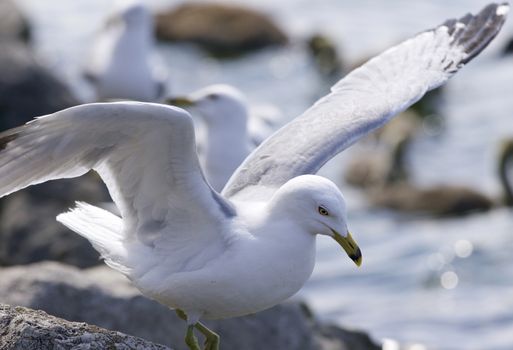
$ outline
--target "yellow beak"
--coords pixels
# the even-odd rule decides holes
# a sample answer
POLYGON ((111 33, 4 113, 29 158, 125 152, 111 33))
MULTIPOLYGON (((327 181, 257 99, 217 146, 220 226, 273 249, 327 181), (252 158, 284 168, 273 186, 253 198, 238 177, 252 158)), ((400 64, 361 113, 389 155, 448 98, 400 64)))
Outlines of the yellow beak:
POLYGON ((333 237, 340 245, 345 251, 348 254, 349 258, 353 260, 357 266, 360 266, 362 262, 362 255, 360 249, 353 239, 349 231, 346 237, 344 237, 337 232, 332 229, 333 235, 334 233, 333 237))
POLYGON ((172 105, 183 108, 192 106, 193 105, 194 105, 193 101, 186 97, 173 97, 175 98, 170 98, 166 99, 166 103, 172 105))

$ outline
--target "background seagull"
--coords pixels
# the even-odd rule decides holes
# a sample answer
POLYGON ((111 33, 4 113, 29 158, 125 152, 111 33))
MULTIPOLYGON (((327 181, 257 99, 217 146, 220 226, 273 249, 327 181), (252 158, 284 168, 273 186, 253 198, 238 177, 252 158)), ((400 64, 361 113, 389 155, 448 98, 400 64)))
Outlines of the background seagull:
POLYGON ((224 84, 214 84, 198 90, 186 96, 175 97, 167 99, 167 103, 183 108, 190 109, 193 114, 198 114, 204 123, 204 128, 200 127, 196 134, 200 161, 209 182, 215 190, 220 192, 232 174, 253 149, 274 132, 279 122, 279 113, 255 113, 251 113, 246 96, 239 90, 233 86, 224 84))
POLYGON ((442 84, 482 50, 500 30, 509 6, 491 4, 475 16, 468 15, 424 32, 381 54, 351 73, 333 87, 332 92, 268 139, 243 162, 220 195, 205 181, 197 158, 193 122, 188 113, 176 107, 138 102, 126 102, 82 105, 39 118, 23 126, 0 134, 0 195, 4 196, 27 186, 53 179, 78 176, 93 168, 100 174, 121 213, 121 217, 81 202, 72 211, 58 216, 58 220, 89 240, 100 253, 108 265, 124 274, 147 296, 175 309, 188 323, 186 342, 191 349, 200 349, 193 331, 198 330, 206 336, 205 349, 218 349, 219 337, 202 324, 199 319, 234 317, 263 310, 294 294, 307 280, 315 265, 315 234, 327 235, 335 239, 358 266, 362 262, 361 252, 348 231, 344 198, 333 182, 313 174, 329 159, 387 121, 394 115, 418 100, 425 92, 442 84))
POLYGON ((142 3, 132 2, 124 5, 107 22, 98 35, 92 48, 89 60, 85 69, 84 75, 94 88, 98 100, 119 99, 127 99, 145 101, 154 101, 163 96, 165 88, 165 74, 162 69, 158 71, 152 67, 153 41, 153 19, 147 8, 142 3))

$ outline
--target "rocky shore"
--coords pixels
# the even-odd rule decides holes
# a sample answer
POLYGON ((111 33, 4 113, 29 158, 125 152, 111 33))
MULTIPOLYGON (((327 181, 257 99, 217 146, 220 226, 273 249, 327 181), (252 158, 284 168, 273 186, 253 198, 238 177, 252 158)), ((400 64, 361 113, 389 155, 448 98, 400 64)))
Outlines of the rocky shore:
MULTIPOLYGON (((105 266, 101 266, 84 270, 54 262, 46 262, 0 269, 0 303, 15 306, 21 306, 44 311, 51 315, 75 322, 83 322, 114 331, 128 334, 177 349, 184 349, 183 338, 185 331, 185 324, 172 311, 157 303, 140 295, 125 277, 105 266)), ((358 331, 346 330, 319 322, 304 303, 295 301, 286 303, 253 315, 232 319, 206 322, 209 327, 222 336, 222 349, 273 349, 350 350, 381 349, 366 334, 358 331)), ((51 330, 45 330, 49 323, 61 322, 66 331, 59 335, 59 339, 67 339, 70 345, 77 341, 75 329, 86 332, 88 326, 60 321, 43 313, 23 311, 16 316, 19 323, 42 324, 41 329, 47 333, 47 337, 52 337, 51 330)), ((24 333, 14 330, 6 334, 0 332, 0 344, 7 339, 13 339, 15 333, 22 337, 24 333)), ((110 341, 110 332, 94 328, 102 341, 110 341)), ((17 309, 11 309, 8 314, 13 315, 17 309)), ((63 349, 73 348, 66 345, 63 349)))
POLYGON ((0 348, 4 350, 30 350, 53 349, 133 349, 162 350, 170 348, 160 345, 151 343, 142 339, 82 323, 68 321, 51 316, 44 312, 21 307, 15 307, 0 304, 0 348))
POLYGON ((247 7, 238 5, 215 3, 185 3, 180 6, 159 12, 155 17, 157 38, 164 41, 193 43, 215 56, 221 57, 226 56, 237 56, 267 47, 285 45, 289 40, 287 36, 273 20, 270 16, 247 7))

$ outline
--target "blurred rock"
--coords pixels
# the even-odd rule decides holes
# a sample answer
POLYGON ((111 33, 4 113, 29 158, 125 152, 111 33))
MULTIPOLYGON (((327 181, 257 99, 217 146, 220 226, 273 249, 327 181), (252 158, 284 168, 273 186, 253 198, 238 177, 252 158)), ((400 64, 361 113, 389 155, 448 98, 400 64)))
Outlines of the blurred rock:
POLYGON ((503 50, 503 54, 505 55, 509 55, 513 53, 513 38, 511 38, 507 43, 504 48, 503 50))
POLYGON ((345 178, 346 182, 366 190, 369 201, 373 206, 391 209, 397 211, 417 215, 429 215, 438 217, 453 216, 460 216, 490 210, 495 204, 493 200, 471 188, 455 185, 441 185, 422 188, 415 185, 410 179, 410 171, 406 158, 413 135, 408 132, 397 138, 391 138, 381 135, 384 140, 388 139, 388 149, 374 149, 366 154, 352 160, 346 167, 345 178))
POLYGON ((142 339, 116 332, 103 329, 83 323, 71 322, 51 316, 43 312, 21 307, 14 307, 6 305, 0 305, 0 350, 28 350, 57 349, 61 350, 72 349, 131 349, 164 350, 170 348, 160 345, 151 343, 142 339))
POLYGON ((8 0, 0 0, 0 40, 20 40, 28 43, 31 38, 31 29, 27 20, 14 1, 8 0))
MULTIPOLYGON (((144 338, 161 344, 172 344, 178 349, 186 349, 183 339, 185 332, 185 323, 176 316, 174 312, 159 304, 140 295, 136 289, 120 274, 104 266, 86 270, 82 270, 56 263, 42 263, 32 265, 7 268, 0 270, 0 302, 40 309, 56 316, 75 321, 81 321, 144 338)), ((209 327, 221 335, 222 349, 260 349, 284 349, 347 350, 380 349, 363 333, 344 330, 337 327, 320 324, 303 303, 290 302, 253 315, 233 319, 205 322, 209 327)))
POLYGON ((352 151, 352 157, 345 166, 344 179, 350 185, 367 190, 375 188, 380 188, 409 180, 409 173, 407 169, 407 155, 411 139, 415 137, 420 125, 417 117, 411 115, 413 111, 407 110, 394 118, 382 128, 367 137, 367 143, 362 143, 352 151))
POLYGON ((429 215, 437 217, 460 216, 487 211, 494 207, 494 202, 484 195, 470 188, 459 186, 440 185, 427 188, 419 188, 408 183, 400 183, 377 190, 370 193, 370 200, 373 205, 407 213, 423 215, 429 215))
POLYGON ((389 182, 389 175, 391 172, 393 162, 391 153, 376 146, 368 146, 363 151, 360 147, 357 151, 353 152, 353 156, 345 166, 344 175, 344 181, 348 184, 357 188, 366 189, 384 186, 389 182))
MULTIPOLYGON (((109 199, 106 189, 94 175, 75 180, 67 180, 39 185, 0 199, 0 265, 12 265, 44 260, 57 260, 83 267, 99 264, 98 255, 87 241, 55 221, 55 216, 71 207, 76 199, 95 203, 109 199)), ((35 117, 51 113, 78 104, 68 87, 39 62, 30 48, 22 43, 11 40, 0 41, 0 130, 16 127, 30 121, 35 117)))
POLYGON ((20 125, 35 117, 51 113, 75 105, 79 103, 65 84, 52 74, 49 70, 39 63, 34 54, 29 47, 19 42, 6 40, 0 42, 0 131, 20 125))
POLYGON ((269 17, 256 11, 242 6, 215 3, 185 3, 174 9, 156 14, 156 33, 159 40, 193 42, 216 56, 223 56, 238 55, 273 45, 283 45, 288 41, 287 37, 269 17))
POLYGON ((506 139, 501 142, 497 161, 498 165, 497 173, 503 192, 499 198, 494 198, 471 187, 466 187, 459 184, 443 184, 426 187, 419 187, 408 179, 409 168, 404 165, 405 154, 412 137, 407 137, 398 144, 394 152, 395 166, 391 168, 395 170, 400 169, 404 176, 391 181, 385 182, 382 186, 372 187, 368 192, 369 200, 374 206, 387 208, 405 213, 419 215, 428 215, 438 217, 461 216, 487 211, 499 206, 513 206, 513 180, 508 174, 510 168, 509 164, 513 164, 513 139, 506 139))
POLYGON ((90 173, 78 178, 53 181, 30 187, 0 199, 0 265, 7 266, 47 260, 60 261, 80 267, 88 267, 100 264, 99 255, 87 240, 73 232, 55 220, 55 216, 73 206, 76 200, 84 201, 93 204, 109 201, 109 196, 107 190, 96 173, 90 173))

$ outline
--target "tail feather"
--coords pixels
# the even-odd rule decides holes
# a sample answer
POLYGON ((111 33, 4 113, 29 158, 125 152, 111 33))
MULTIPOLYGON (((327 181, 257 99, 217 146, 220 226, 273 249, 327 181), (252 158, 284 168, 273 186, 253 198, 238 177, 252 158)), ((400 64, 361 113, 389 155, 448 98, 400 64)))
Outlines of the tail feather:
POLYGON ((126 249, 124 245, 123 223, 121 218, 105 210, 83 202, 76 202, 76 207, 67 212, 57 216, 57 220, 75 232, 89 240, 93 246, 101 255, 107 265, 127 275, 130 269, 126 265, 126 249))

